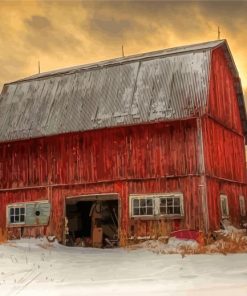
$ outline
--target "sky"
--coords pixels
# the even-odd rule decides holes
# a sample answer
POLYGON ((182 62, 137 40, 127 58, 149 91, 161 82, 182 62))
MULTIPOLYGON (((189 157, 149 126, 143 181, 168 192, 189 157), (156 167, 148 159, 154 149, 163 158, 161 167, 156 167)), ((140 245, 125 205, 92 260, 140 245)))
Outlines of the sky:
POLYGON ((41 72, 118 57, 122 55, 122 44, 124 48, 124 55, 128 55, 156 50, 188 44, 218 39, 218 26, 220 26, 221 38, 228 41, 241 78, 243 87, 247 96, 247 1, 138 1, 68 1, 20 0, 16 1, 6 0, 0 0, 0 88, 4 83, 35 74, 38 70, 38 61, 40 61, 41 72))

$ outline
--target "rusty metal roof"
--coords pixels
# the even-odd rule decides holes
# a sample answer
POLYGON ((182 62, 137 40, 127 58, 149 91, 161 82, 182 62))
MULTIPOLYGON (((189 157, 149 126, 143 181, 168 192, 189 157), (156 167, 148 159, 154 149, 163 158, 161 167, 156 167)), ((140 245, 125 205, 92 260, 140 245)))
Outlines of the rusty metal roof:
POLYGON ((212 48, 222 45, 226 41, 216 41, 189 46, 181 47, 112 60, 39 74, 5 85, 0 98, 0 142, 38 137, 78 131, 83 131, 109 127, 168 120, 182 119, 203 114, 205 110, 208 91, 208 84, 211 53, 212 48))

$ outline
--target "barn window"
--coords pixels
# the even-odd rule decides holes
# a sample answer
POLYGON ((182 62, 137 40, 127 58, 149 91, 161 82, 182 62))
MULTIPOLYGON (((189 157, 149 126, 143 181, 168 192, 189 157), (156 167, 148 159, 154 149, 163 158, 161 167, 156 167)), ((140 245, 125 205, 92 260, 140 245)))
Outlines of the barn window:
POLYGON ((173 194, 164 194, 146 195, 140 196, 142 195, 130 195, 130 217, 140 217, 144 216, 151 217, 176 217, 183 216, 183 195, 180 193, 175 193, 173 194))
POLYGON ((160 198, 160 215, 168 216, 173 215, 178 215, 182 216, 183 214, 183 206, 182 195, 170 195, 168 196, 162 196, 160 198))
POLYGON ((240 212, 241 216, 246 216, 246 210, 245 199, 243 195, 240 195, 239 198, 240 212))
POLYGON ((229 213, 228 200, 227 195, 222 195, 224 194, 220 195, 220 200, 221 212, 222 218, 227 218, 229 217, 229 213))
POLYGON ((9 224, 23 224, 25 223, 25 219, 26 209, 25 205, 21 204, 17 205, 15 205, 9 206, 8 210, 9 224))
POLYGON ((33 202, 27 202, 23 203, 9 204, 7 207, 7 219, 8 225, 13 225, 20 224, 30 226, 47 225, 49 221, 50 213, 50 203, 46 200, 41 200, 43 201, 33 202))
POLYGON ((135 216, 152 216, 154 213, 154 201, 152 198, 148 198, 144 197, 143 198, 137 197, 132 199, 132 215, 135 216))

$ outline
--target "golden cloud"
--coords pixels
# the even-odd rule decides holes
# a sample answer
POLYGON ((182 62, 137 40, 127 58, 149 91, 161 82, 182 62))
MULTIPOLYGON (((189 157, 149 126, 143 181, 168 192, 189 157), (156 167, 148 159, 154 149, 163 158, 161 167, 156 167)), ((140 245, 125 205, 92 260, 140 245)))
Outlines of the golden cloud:
POLYGON ((126 55, 193 43, 217 39, 217 29, 220 25, 221 37, 227 39, 231 49, 244 86, 247 90, 247 57, 246 50, 247 36, 246 32, 247 24, 246 12, 247 8, 247 2, 227 1, 210 2, 160 1, 144 1, 140 2, 130 1, 126 2, 114 1, 110 2, 100 1, 37 1, 5 1, 0 3, 0 16, 1 20, 0 33, 1 38, 0 47, 0 84, 37 73, 39 60, 43 71, 117 57, 121 55, 121 46, 124 45, 126 55))

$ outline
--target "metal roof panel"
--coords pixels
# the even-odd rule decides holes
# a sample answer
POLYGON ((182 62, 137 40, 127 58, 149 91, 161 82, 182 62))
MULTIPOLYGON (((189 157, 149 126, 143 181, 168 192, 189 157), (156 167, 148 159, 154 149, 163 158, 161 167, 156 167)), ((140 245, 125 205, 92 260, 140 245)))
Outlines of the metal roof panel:
POLYGON ((209 84, 209 71, 211 60, 211 49, 221 45, 223 41, 216 41, 206 43, 171 49, 104 62, 100 64, 88 65, 43 74, 5 85, 0 98, 0 142, 54 135, 71 132, 92 130, 102 128, 152 122, 183 119, 204 114, 206 109, 209 84))

